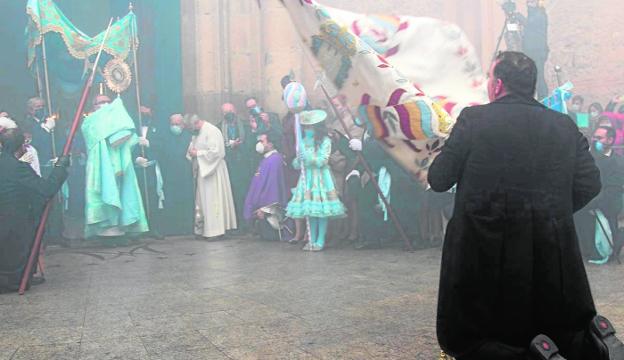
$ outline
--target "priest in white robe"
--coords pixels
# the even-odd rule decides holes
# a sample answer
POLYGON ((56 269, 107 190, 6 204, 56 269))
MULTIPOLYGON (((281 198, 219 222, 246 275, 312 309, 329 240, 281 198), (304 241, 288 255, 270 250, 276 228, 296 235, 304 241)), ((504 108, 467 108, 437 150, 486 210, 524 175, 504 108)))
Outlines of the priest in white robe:
POLYGON ((237 225, 235 207, 232 194, 229 176, 225 160, 225 150, 223 136, 217 127, 195 115, 186 117, 187 128, 194 132, 186 157, 192 162, 193 174, 196 189, 195 194, 195 220, 194 231, 196 235, 206 238, 212 238, 224 235, 226 231, 236 229, 237 225))

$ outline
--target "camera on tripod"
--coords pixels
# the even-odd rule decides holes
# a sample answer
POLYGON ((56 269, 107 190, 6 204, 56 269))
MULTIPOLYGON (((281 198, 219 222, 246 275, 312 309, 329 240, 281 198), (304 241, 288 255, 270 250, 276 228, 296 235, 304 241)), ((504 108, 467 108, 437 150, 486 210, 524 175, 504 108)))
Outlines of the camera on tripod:
POLYGON ((504 1, 500 4, 507 17, 514 15, 517 9, 516 3, 515 0, 502 0, 504 1))
POLYGON ((503 0, 501 3, 501 7, 507 16, 513 16, 513 15, 516 11, 516 1, 514 0, 503 0))
MULTIPOLYGON (((519 23, 518 19, 517 6, 515 0, 501 0, 503 1, 499 1, 502 9, 504 12, 506 16, 506 20, 508 24, 517 24, 519 23)), ((516 31, 518 30, 512 29, 506 29, 509 31, 516 31)))

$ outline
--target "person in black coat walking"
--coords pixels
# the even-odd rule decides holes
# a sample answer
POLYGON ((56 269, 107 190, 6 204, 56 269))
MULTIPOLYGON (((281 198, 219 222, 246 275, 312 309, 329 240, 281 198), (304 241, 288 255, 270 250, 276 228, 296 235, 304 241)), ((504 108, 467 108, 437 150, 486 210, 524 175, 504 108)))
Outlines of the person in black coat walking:
MULTIPOLYGON (((500 53, 491 70, 488 86, 491 104, 466 108, 460 115, 444 147, 429 169, 428 180, 433 191, 444 192, 457 185, 454 211, 446 232, 442 258, 437 315, 437 334, 442 349, 459 360, 472 359, 551 359, 560 346, 560 354, 568 359, 617 359, 606 354, 605 335, 592 337, 601 326, 612 329, 607 319, 597 316, 579 247, 572 216, 600 192, 600 173, 589 151, 588 142, 568 116, 549 110, 534 100, 537 69, 534 62, 524 54, 516 52, 500 53)), ((623 345, 609 331, 617 346, 623 345)))
POLYGON ((27 261, 34 238, 37 226, 36 222, 41 215, 41 198, 47 200, 56 194, 67 177, 68 157, 62 157, 57 160, 48 178, 44 179, 36 174, 29 164, 19 161, 15 155, 24 145, 24 135, 20 129, 2 129, 0 133, 0 142, 2 149, 0 156, 0 207, 0 292, 11 291, 16 291, 27 261))

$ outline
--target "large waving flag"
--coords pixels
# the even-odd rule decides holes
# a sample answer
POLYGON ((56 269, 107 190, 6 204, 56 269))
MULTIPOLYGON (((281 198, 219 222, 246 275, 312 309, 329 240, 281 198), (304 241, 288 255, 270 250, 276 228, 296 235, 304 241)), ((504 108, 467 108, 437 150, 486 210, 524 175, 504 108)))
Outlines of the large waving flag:
POLYGON ((429 165, 440 150, 454 123, 454 118, 464 106, 486 102, 485 83, 481 68, 472 46, 457 26, 437 20, 424 18, 385 16, 366 16, 326 7, 312 0, 281 0, 288 10, 305 47, 313 54, 338 92, 346 97, 350 106, 358 108, 357 116, 369 123, 386 151, 413 176, 424 182, 429 165))

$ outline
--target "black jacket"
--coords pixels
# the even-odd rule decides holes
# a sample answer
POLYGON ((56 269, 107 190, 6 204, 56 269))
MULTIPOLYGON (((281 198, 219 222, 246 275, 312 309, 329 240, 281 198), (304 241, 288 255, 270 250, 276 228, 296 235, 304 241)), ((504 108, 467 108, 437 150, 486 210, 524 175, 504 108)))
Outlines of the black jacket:
POLYGON ((559 343, 568 342, 572 332, 585 329, 595 313, 594 305, 580 252, 572 216, 600 192, 600 174, 588 149, 588 142, 568 116, 550 110, 533 100, 510 95, 487 105, 471 107, 462 112, 446 144, 429 169, 428 178, 433 191, 445 191, 457 184, 455 208, 446 233, 442 259, 437 320, 438 338, 443 349, 453 356, 460 356, 477 348, 488 340, 526 348, 530 340, 539 333, 544 333, 559 343))
MULTIPOLYGON (((35 221, 40 215, 40 205, 42 197, 48 199, 52 197, 61 187, 67 176, 66 168, 55 167, 47 180, 38 176, 28 164, 19 161, 10 154, 2 153, 0 157, 0 205, 0 279, 18 279, 20 274, 27 259, 31 244, 34 239, 36 227, 35 221)), ((0 286, 6 286, 0 282, 0 286)))
POLYGON ((624 164, 621 156, 613 152, 610 157, 599 153, 593 153, 594 158, 600 171, 601 177, 602 187, 599 195, 590 202, 586 207, 588 209, 600 209, 610 218, 616 217, 622 209, 622 198, 624 182, 624 164))

